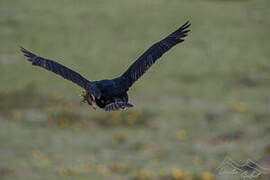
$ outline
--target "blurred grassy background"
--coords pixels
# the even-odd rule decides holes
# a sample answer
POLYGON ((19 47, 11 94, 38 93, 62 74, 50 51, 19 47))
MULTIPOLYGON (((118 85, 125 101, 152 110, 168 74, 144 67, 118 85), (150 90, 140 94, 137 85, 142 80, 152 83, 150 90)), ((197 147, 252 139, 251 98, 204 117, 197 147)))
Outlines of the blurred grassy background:
MULTIPOLYGON (((269 40, 270 24, 270 0, 138 0, 134 1, 120 0, 57 0, 26 0, 22 1, 10 0, 0 0, 0 122, 0 179, 34 179, 79 179, 139 179, 143 180, 152 179, 201 179, 205 180, 218 179, 239 179, 239 175, 226 177, 218 175, 217 168, 227 155, 240 163, 248 159, 258 160, 265 159, 270 153, 270 93, 270 62, 269 40), (42 69, 30 65, 18 50, 20 45, 38 54, 55 60, 79 72, 90 80, 96 80, 114 77, 121 74, 133 61, 151 45, 182 25, 187 20, 191 20, 192 31, 185 42, 172 50, 153 66, 130 90, 130 102, 136 106, 124 112, 106 113, 101 110, 93 111, 88 105, 80 105, 79 101, 80 87, 42 69)), ((262 179, 270 178, 265 175, 262 179)))

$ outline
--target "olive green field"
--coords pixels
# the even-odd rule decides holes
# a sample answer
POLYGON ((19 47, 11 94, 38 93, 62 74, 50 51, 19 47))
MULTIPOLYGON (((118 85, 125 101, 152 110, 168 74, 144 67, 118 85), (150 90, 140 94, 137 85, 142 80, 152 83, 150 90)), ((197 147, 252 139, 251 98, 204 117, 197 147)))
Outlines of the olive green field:
POLYGON ((241 178, 241 172, 234 175, 221 173, 223 159, 230 158, 241 165, 248 160, 254 160, 260 168, 261 175, 251 179, 262 180, 270 179, 270 0, 264 0, 79 0, 0 0, 0 180, 166 180, 237 180, 241 178), (159 59, 129 90, 129 101, 134 107, 123 111, 107 112, 101 109, 93 110, 89 105, 80 103, 82 88, 44 69, 31 65, 19 50, 21 46, 40 56, 54 60, 78 72, 89 80, 111 79, 120 75, 148 48, 184 24, 188 19, 191 23, 191 31, 184 42, 173 48, 159 59))

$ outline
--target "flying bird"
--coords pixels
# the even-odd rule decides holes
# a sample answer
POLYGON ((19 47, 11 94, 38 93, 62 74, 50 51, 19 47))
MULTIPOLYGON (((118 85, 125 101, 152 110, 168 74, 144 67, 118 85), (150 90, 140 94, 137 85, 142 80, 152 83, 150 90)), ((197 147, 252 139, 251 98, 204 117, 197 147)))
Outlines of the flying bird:
POLYGON ((42 67, 59 75, 66 79, 71 81, 76 84, 80 86, 84 89, 82 96, 83 98, 82 102, 87 103, 95 109, 97 106, 107 111, 113 111, 133 107, 133 105, 128 102, 128 96, 127 92, 129 89, 150 67, 152 65, 165 53, 173 47, 179 43, 183 42, 189 31, 190 24, 189 21, 165 38, 158 42, 153 45, 136 60, 121 76, 113 79, 108 79, 97 81, 90 81, 88 80, 78 73, 52 60, 48 59, 38 56, 31 52, 21 47, 21 50, 27 58, 34 66, 38 66, 42 67))

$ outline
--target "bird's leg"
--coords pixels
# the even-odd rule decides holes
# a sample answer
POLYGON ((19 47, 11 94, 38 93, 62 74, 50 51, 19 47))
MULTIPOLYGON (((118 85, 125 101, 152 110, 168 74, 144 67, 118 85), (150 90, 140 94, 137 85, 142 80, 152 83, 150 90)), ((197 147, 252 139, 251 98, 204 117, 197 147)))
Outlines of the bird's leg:
POLYGON ((96 110, 96 104, 93 100, 90 94, 88 93, 90 92, 84 91, 83 91, 81 96, 84 98, 82 99, 81 103, 86 103, 86 102, 96 110))

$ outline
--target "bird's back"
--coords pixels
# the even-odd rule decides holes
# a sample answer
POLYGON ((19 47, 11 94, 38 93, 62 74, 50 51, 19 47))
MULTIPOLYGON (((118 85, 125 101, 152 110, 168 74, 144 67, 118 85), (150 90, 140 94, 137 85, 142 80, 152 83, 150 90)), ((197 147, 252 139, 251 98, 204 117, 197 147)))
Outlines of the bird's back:
POLYGON ((124 93, 126 93, 127 89, 124 89, 121 82, 122 82, 120 78, 115 78, 117 79, 107 80, 109 79, 98 81, 97 82, 97 86, 100 90, 103 95, 106 96, 116 96, 120 95, 124 93))

